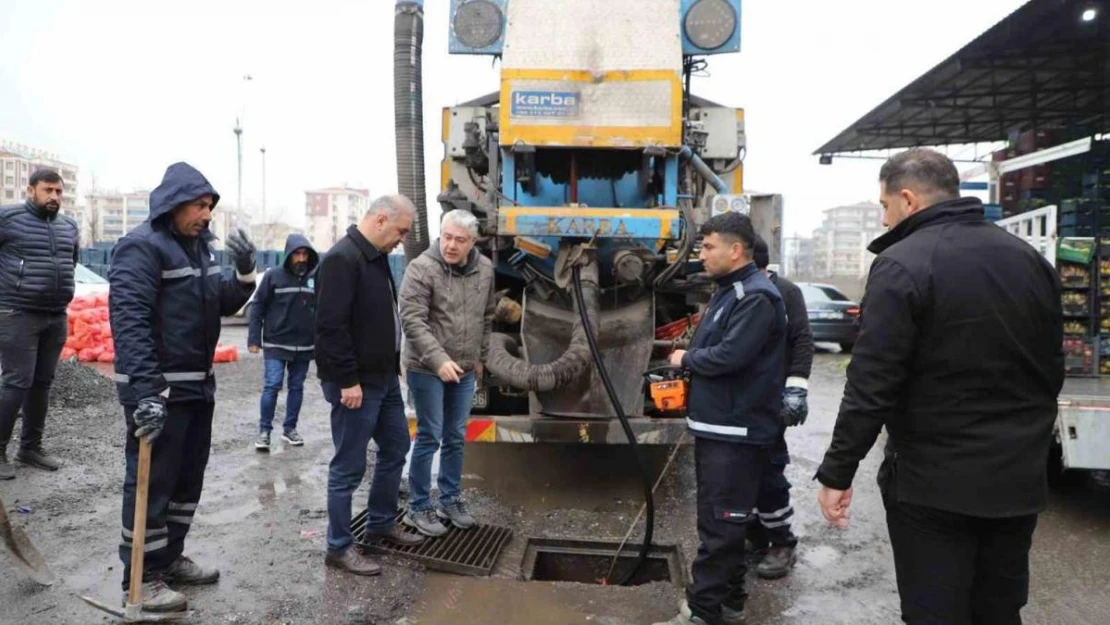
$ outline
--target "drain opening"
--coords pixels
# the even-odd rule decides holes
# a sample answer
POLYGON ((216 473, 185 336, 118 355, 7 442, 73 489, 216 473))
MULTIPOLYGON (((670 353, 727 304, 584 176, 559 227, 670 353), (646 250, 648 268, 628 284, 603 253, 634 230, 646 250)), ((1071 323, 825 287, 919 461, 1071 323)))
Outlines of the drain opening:
MULTIPOLYGON (((559 581, 589 584, 614 584, 621 580, 636 563, 640 545, 626 543, 614 568, 613 558, 620 543, 615 541, 585 541, 562 539, 543 539, 531 538, 528 542, 522 567, 524 579, 528 581, 559 581)), ((630 586, 656 582, 669 582, 681 587, 685 585, 685 571, 678 546, 657 544, 652 547, 647 559, 630 582, 630 586)))

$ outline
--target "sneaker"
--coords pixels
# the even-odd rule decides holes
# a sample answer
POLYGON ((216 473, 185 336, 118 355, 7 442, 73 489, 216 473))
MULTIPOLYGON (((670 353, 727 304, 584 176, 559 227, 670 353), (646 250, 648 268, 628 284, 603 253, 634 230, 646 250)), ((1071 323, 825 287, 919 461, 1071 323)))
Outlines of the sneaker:
POLYGON ((354 544, 342 551, 336 552, 328 552, 325 558, 325 565, 360 576, 375 576, 381 574, 381 567, 362 554, 354 544))
POLYGON ((270 450, 271 432, 269 431, 261 431, 258 436, 255 443, 255 449, 258 451, 264 451, 268 452, 270 450))
POLYGON ((425 510, 415 511, 411 510, 403 517, 402 523, 407 526, 415 529, 422 534, 429 537, 438 537, 442 536, 448 532, 448 528, 440 522, 438 513, 430 508, 425 510))
POLYGON ((441 519, 450 521, 454 526, 460 529, 470 529, 477 523, 468 510, 465 504, 461 501, 456 501, 441 506, 440 508, 436 510, 437 516, 441 519))
POLYGON ((56 471, 62 466, 61 462, 51 457, 44 452, 41 447, 20 449, 15 455, 15 459, 25 464, 49 471, 56 471))
POLYGON ((756 573, 760 578, 769 580, 782 578, 788 575, 796 562, 795 548, 788 546, 772 546, 756 568, 756 573))
MULTIPOLYGON (((142 583, 140 604, 143 612, 160 613, 185 612, 187 608, 187 600, 184 595, 171 589, 160 579, 142 583)), ((125 590, 122 603, 126 608, 128 594, 125 590)))
POLYGON ((674 617, 668 621, 655 623, 654 625, 707 625, 706 621, 699 617, 693 615, 685 599, 679 605, 679 613, 674 617))
POLYGON ((292 446, 304 446, 304 440, 295 429, 293 430, 285 430, 282 435, 282 440, 292 446))
POLYGON ((207 569, 197 564, 187 557, 180 555, 169 568, 161 575, 167 584, 184 585, 203 585, 216 583, 221 575, 216 568, 207 569))
POLYGON ((419 534, 410 533, 406 532, 395 524, 385 531, 372 532, 368 530, 365 537, 366 542, 372 542, 376 540, 380 540, 391 543, 395 546, 400 547, 414 547, 423 544, 425 538, 419 534))
POLYGON ((0 451, 0 480, 10 480, 15 478, 15 467, 8 459, 5 451, 0 451))

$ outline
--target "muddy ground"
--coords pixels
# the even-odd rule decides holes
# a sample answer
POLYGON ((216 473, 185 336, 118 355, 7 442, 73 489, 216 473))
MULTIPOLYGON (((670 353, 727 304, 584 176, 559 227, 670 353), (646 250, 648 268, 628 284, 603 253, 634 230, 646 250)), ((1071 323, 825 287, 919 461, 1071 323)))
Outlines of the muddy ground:
MULTIPOLYGON (((326 472, 332 449, 325 403, 314 378, 310 377, 300 427, 308 445, 290 450, 279 442, 268 456, 253 451, 261 373, 261 357, 245 355, 245 331, 241 326, 225 328, 224 341, 238 343, 245 356, 240 363, 218 366, 219 402, 204 496, 187 544, 187 554, 223 570, 219 585, 185 591, 196 614, 191 623, 286 624, 518 624, 537 625, 650 623, 670 617, 682 593, 678 586, 664 581, 630 588, 520 581, 525 539, 530 536, 621 539, 641 503, 642 490, 626 448, 503 444, 468 446, 465 487, 480 520, 511 526, 515 534, 490 578, 471 578, 432 572, 407 561, 387 559, 384 575, 370 580, 339 574, 323 566, 326 472)), ((56 586, 44 590, 19 577, 5 556, 0 556, 0 624, 83 624, 111 622, 75 597, 85 593, 118 603, 121 566, 117 554, 124 431, 121 410, 101 393, 76 389, 57 402, 48 424, 46 446, 68 462, 57 474, 19 466, 15 481, 0 483, 0 491, 15 522, 25 529, 62 579, 56 586)), ((748 620, 751 625, 888 624, 899 622, 892 560, 874 477, 879 451, 873 451, 860 471, 851 529, 841 531, 826 527, 815 505, 815 483, 810 479, 830 438, 847 356, 822 352, 815 362, 809 423, 789 432, 793 461, 787 475, 795 485, 796 531, 801 537, 799 564, 790 578, 774 582, 752 581, 748 620)), ((1033 585, 1025 622, 1048 625, 1096 625, 1110 609, 1110 481, 1095 475, 1082 486, 1054 493, 1050 510, 1040 518, 1032 557, 1033 585)), ((687 566, 696 550, 692 449, 684 448, 659 490, 655 542, 679 545, 687 566)), ((671 449, 653 450, 652 465, 660 471, 671 449)))

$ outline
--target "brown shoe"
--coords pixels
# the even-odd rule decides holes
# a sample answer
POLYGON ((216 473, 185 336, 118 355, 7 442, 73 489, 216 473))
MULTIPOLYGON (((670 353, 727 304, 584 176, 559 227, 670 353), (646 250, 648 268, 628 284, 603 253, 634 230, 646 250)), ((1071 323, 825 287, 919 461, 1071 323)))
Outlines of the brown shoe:
POLYGON ((340 552, 328 552, 325 559, 325 565, 357 575, 366 576, 373 576, 381 574, 381 567, 360 552, 354 544, 340 552))
POLYGON ((379 539, 399 547, 413 547, 421 545, 425 540, 424 536, 414 532, 412 533, 406 531, 394 524, 389 530, 381 532, 370 532, 368 531, 365 538, 366 542, 371 543, 379 539))

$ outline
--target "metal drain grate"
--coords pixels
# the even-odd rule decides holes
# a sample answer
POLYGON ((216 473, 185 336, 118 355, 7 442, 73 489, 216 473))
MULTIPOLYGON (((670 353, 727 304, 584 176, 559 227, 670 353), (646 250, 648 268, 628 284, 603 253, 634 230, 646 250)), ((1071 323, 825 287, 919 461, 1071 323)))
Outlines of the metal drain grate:
MULTIPOLYGON (((512 536, 512 530, 506 527, 478 524, 467 531, 450 526, 447 534, 441 537, 427 539, 421 545, 413 547, 401 547, 378 540, 369 543, 365 541, 366 510, 353 517, 351 528, 357 543, 369 552, 399 556, 420 562, 431 569, 464 575, 479 576, 490 575, 500 553, 512 536)), ((403 513, 399 513, 397 519, 398 527, 408 534, 418 534, 415 530, 399 523, 403 513)))

